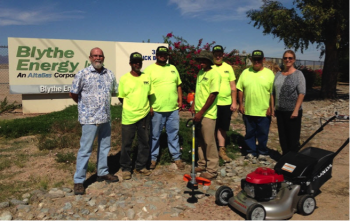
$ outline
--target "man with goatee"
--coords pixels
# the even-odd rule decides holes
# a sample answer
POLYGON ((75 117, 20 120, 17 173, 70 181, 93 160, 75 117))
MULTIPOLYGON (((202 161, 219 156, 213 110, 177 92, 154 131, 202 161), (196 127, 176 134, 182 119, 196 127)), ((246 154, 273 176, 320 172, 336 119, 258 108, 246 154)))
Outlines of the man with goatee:
POLYGON ((119 181, 117 177, 109 173, 107 162, 107 158, 111 144, 111 113, 110 109, 112 93, 116 92, 117 85, 115 76, 113 72, 102 66, 105 58, 103 51, 99 48, 93 48, 90 53, 89 59, 92 65, 80 71, 75 75, 69 95, 78 105, 78 119, 82 127, 82 135, 80 141, 80 148, 77 155, 76 167, 76 171, 74 175, 74 191, 75 195, 81 195, 85 193, 85 189, 83 183, 86 178, 86 174, 89 158, 91 154, 95 137, 98 136, 97 181, 115 182, 119 181))

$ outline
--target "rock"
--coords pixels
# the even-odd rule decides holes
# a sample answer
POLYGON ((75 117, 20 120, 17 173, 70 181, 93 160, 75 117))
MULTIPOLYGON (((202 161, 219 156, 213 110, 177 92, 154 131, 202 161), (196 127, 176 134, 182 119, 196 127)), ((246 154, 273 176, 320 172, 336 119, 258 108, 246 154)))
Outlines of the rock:
POLYGON ((209 189, 206 191, 206 194, 213 196, 215 196, 216 192, 215 190, 209 189))
POLYGON ((27 213, 31 210, 31 206, 29 205, 18 205, 17 207, 16 205, 16 210, 19 211, 26 212, 27 213))
POLYGON ((87 205, 91 206, 95 206, 96 202, 96 201, 97 200, 94 199, 90 200, 88 203, 87 201, 87 205))
POLYGON ((186 203, 185 206, 189 207, 190 208, 195 209, 196 208, 195 204, 186 203))
POLYGON ((71 193, 72 191, 72 189, 65 187, 64 188, 63 186, 62 191, 66 193, 71 193))
POLYGON ((10 203, 8 202, 1 202, 0 205, 0 209, 5 208, 10 206, 10 203))
POLYGON ((83 196, 81 195, 76 195, 75 197, 75 201, 79 201, 83 199, 83 196))
POLYGON ((157 210, 157 206, 150 204, 149 207, 151 210, 157 210))
POLYGON ((22 195, 22 199, 30 198, 30 194, 28 193, 26 193, 22 195))
POLYGON ((36 217, 36 218, 41 219, 42 219, 47 216, 45 215, 47 214, 45 214, 41 212, 42 213, 39 213, 36 217))
POLYGON ((7 211, 4 211, 0 216, 0 220, 12 220, 13 217, 12 216, 11 212, 7 211))
POLYGON ((127 212, 127 217, 131 220, 133 220, 135 216, 135 211, 133 209, 129 209, 127 212))
POLYGON ((65 210, 68 210, 72 208, 72 204, 70 202, 66 202, 68 203, 65 203, 64 207, 61 209, 65 210))
POLYGON ((205 197, 205 194, 196 194, 196 198, 201 199, 205 197))
POLYGON ((235 175, 236 174, 230 173, 225 174, 228 176, 226 177, 231 177, 235 175))
POLYGON ((49 212, 49 208, 43 208, 39 211, 46 214, 49 212))
POLYGON ((90 213, 90 211, 88 209, 84 208, 80 210, 80 213, 83 215, 89 215, 90 213))
POLYGON ((108 210, 111 212, 113 212, 117 211, 118 207, 118 205, 116 204, 114 204, 110 206, 108 210))
POLYGON ((223 177, 225 177, 227 175, 226 172, 225 168, 222 168, 220 171, 220 175, 223 177))
POLYGON ((53 199, 56 198, 61 198, 65 197, 65 193, 61 190, 59 190, 55 188, 53 189, 51 189, 48 194, 49 194, 49 197, 53 199))
POLYGON ((12 205, 16 205, 14 206, 19 205, 27 205, 28 203, 29 202, 20 201, 22 200, 13 199, 11 200, 10 201, 11 206, 12 205))

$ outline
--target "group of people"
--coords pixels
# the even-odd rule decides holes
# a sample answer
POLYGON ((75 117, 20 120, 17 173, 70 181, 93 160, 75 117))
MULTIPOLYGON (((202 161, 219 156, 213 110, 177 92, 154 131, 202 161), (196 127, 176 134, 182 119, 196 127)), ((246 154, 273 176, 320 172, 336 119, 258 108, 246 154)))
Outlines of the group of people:
MULTIPOLYGON (((122 143, 120 159, 123 180, 131 179, 133 171, 148 177, 156 167, 159 154, 159 139, 164 126, 167 134, 169 152, 178 169, 185 170, 185 165, 181 159, 181 154, 179 142, 179 112, 182 106, 182 99, 181 78, 175 66, 167 64, 169 53, 168 47, 161 46, 156 49, 156 62, 142 71, 143 58, 141 54, 137 52, 131 53, 129 63, 131 71, 121 76, 118 88, 115 75, 103 66, 104 58, 103 51, 99 48, 92 48, 89 58, 92 65, 76 73, 69 96, 78 104, 79 121, 82 126, 82 133, 74 177, 74 194, 84 194, 85 190, 83 183, 85 181, 88 161, 91 154, 94 138, 98 136, 97 181, 118 182, 118 177, 108 173, 107 158, 111 145, 111 97, 118 91, 118 98, 122 104, 122 143), (133 167, 131 158, 132 144, 137 132, 138 146, 135 165, 133 167)), ((264 53, 259 50, 253 51, 251 59, 254 66, 243 71, 236 85, 233 67, 223 61, 224 49, 221 45, 215 45, 211 51, 202 50, 196 58, 201 68, 197 76, 195 96, 190 109, 194 115, 193 120, 198 126, 198 162, 194 172, 201 172, 200 176, 207 179, 214 179, 218 176, 219 156, 226 162, 232 161, 226 154, 225 144, 227 137, 225 132, 229 130, 231 116, 233 112, 237 110, 237 91, 238 89, 239 112, 242 113, 246 129, 245 141, 248 147, 246 158, 251 159, 255 157, 266 159, 270 153, 266 147, 271 117, 276 114, 283 155, 291 150, 298 151, 302 113, 301 106, 305 93, 305 80, 301 72, 294 68, 295 56, 293 51, 288 50, 283 54, 284 70, 274 75, 272 71, 263 67, 264 53)))

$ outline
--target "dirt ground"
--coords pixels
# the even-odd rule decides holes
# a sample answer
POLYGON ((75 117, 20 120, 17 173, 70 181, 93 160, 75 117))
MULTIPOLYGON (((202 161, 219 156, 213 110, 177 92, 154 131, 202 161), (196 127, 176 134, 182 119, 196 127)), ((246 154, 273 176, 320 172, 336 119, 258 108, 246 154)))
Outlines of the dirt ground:
MULTIPOLYGON (((78 149, 69 150, 39 151, 37 147, 38 140, 36 136, 29 136, 16 139, 10 139, 0 138, 0 202, 10 198, 20 198, 21 195, 35 189, 42 188, 62 187, 63 186, 72 187, 73 183, 72 179, 75 168, 75 164, 60 164, 55 161, 55 157, 58 152, 68 152, 75 151, 78 149)), ((295 220, 349 220, 349 145, 347 145, 339 155, 334 160, 332 178, 321 189, 322 193, 316 196, 317 207, 314 213, 309 216, 303 216, 296 214, 290 219, 295 220)), ((206 219, 239 220, 243 220, 244 217, 236 213, 229 207, 221 207, 215 204, 213 195, 197 204, 197 207, 184 215, 176 218, 177 219, 195 220, 206 219)), ((311 141, 309 145, 317 147, 335 152, 349 136, 349 122, 331 124, 311 141)), ((305 101, 304 110, 306 112, 310 109, 322 107, 330 104, 335 101, 328 100, 324 101, 316 100, 312 99, 305 101)), ((20 109, 12 113, 7 113, 0 115, 0 120, 20 118, 29 116, 21 114, 20 109)), ((345 84, 340 87, 342 97, 349 106, 349 85, 345 84)), ((275 118, 271 126, 271 136, 276 136, 277 127, 275 118)), ((278 149, 278 143, 275 137, 271 137, 271 145, 278 149)), ((234 127, 240 131, 244 131, 244 124, 238 124, 234 127)), ((180 183, 178 185, 184 185, 180 177, 173 178, 180 183)), ((119 150, 111 150, 110 155, 115 155, 119 150)), ((239 191, 239 187, 233 186, 235 194, 239 191)), ((159 217, 159 219, 175 219, 172 217, 159 217)), ((309 134, 303 135, 304 139, 313 132, 310 129, 309 134)), ((183 118, 189 117, 189 113, 184 113, 183 118)), ((96 160, 95 152, 90 159, 96 160)), ((87 174, 88 177, 94 174, 87 174)), ((235 117, 239 117, 236 113, 235 117)))

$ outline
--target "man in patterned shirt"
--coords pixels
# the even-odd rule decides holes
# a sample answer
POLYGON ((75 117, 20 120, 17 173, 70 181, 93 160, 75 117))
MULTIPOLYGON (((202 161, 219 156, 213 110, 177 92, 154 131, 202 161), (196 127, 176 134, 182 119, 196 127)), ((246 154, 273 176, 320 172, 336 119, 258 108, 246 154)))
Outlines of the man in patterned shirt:
POLYGON ((93 48, 90 52, 89 58, 92 65, 80 71, 75 75, 69 95, 78 105, 79 121, 82 126, 82 134, 80 142, 80 148, 77 155, 76 170, 74 177, 74 191, 75 195, 81 195, 85 193, 85 189, 82 183, 85 181, 88 162, 92 151, 93 142, 97 134, 98 137, 97 181, 117 182, 119 178, 108 173, 107 158, 111 144, 111 114, 110 109, 112 93, 116 93, 116 79, 114 73, 103 67, 104 57, 103 51, 99 48, 93 48))

